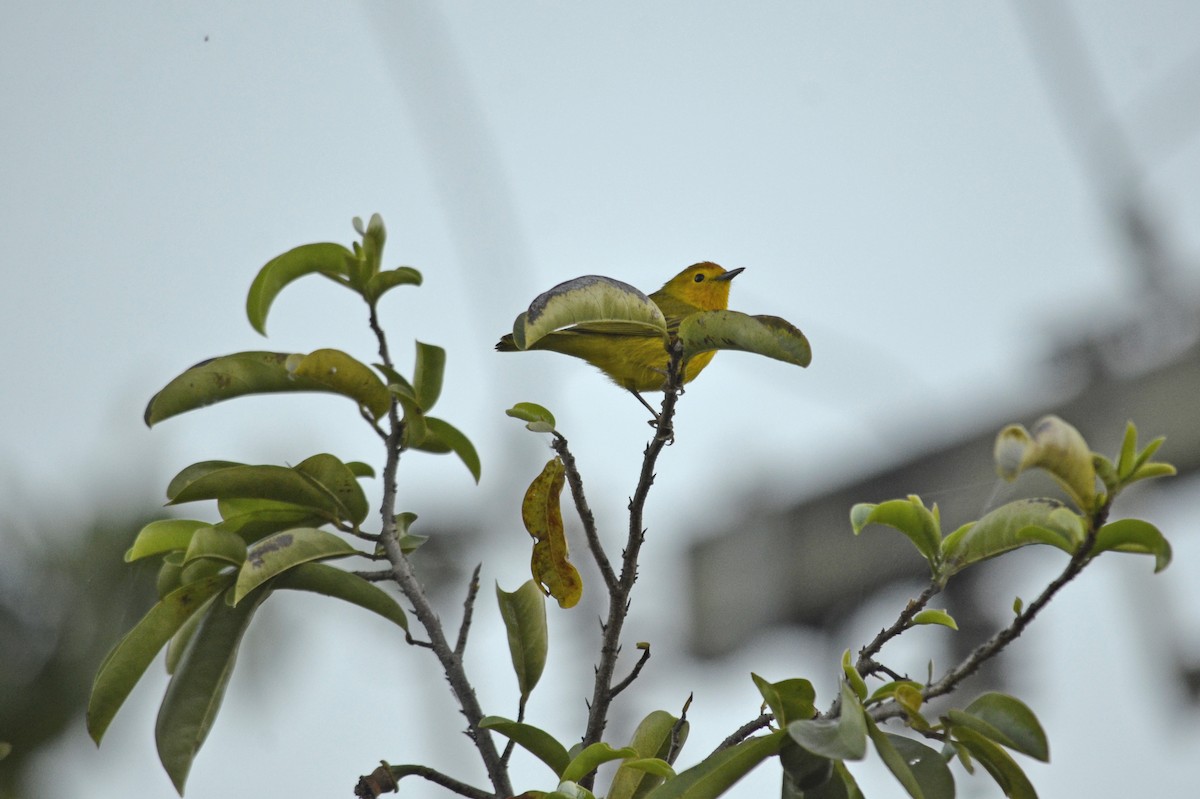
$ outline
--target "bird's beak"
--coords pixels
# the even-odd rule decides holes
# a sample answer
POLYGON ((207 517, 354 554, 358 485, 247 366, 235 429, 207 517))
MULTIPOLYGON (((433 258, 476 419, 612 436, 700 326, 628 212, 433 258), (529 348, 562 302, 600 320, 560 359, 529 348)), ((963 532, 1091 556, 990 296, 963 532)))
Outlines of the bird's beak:
POLYGON ((727 281, 731 280, 743 271, 744 271, 744 266, 728 271, 723 274, 716 277, 715 280, 723 281, 727 281))

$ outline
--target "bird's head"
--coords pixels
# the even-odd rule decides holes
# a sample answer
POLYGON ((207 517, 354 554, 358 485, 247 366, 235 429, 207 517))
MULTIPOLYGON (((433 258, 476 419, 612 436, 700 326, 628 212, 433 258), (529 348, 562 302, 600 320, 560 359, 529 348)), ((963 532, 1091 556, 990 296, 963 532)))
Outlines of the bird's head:
POLYGON ((687 267, 664 285, 661 292, 704 310, 722 310, 727 307, 731 280, 743 271, 743 268, 727 270, 712 262, 701 262, 687 267))

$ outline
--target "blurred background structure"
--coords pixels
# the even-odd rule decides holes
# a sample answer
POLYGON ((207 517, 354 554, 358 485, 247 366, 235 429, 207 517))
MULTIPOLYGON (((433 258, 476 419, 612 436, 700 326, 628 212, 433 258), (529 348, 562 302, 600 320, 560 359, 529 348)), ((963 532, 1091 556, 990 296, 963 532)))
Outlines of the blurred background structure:
MULTIPOLYGON (((665 454, 648 510, 649 537, 628 634, 653 643, 654 659, 623 699, 610 731, 619 739, 650 706, 675 709, 694 691, 686 764, 758 712, 751 668, 771 680, 808 675, 824 696, 834 687, 836 657, 890 621, 923 575, 915 556, 871 565, 876 544, 850 535, 848 505, 915 493, 941 504, 945 518, 977 516, 1007 496, 990 469, 991 438, 1001 425, 1058 411, 1100 447, 1113 448, 1128 417, 1148 436, 1169 435, 1161 456, 1193 472, 1197 456, 1197 277, 1200 248, 1200 6, 1182 0, 1001 2, 968 5, 635 3, 298 3, 272 8, 228 2, 104 6, 19 0, 0 7, 0 229, 9 263, 0 302, 5 378, 0 404, 0 734, 16 748, 0 765, 3 796, 172 796, 152 745, 163 674, 139 687, 97 751, 84 732, 81 703, 102 652, 144 612, 150 574, 120 564, 120 553, 177 469, 204 458, 296 462, 317 451, 377 462, 377 440, 343 399, 256 398, 179 417, 147 433, 140 418, 145 399, 181 369, 208 356, 256 348, 303 351, 330 345, 370 358, 371 340, 360 310, 314 279, 280 297, 264 344, 245 322, 241 301, 257 268, 276 253, 309 240, 350 241, 350 217, 380 211, 389 225, 388 263, 420 267, 426 285, 390 294, 382 308, 398 353, 415 337, 448 348, 447 384, 438 411, 473 437, 485 464, 480 487, 451 458, 413 457, 404 465, 403 500, 431 536, 446 616, 455 617, 471 565, 510 590, 526 578, 528 538, 518 522, 520 494, 550 453, 502 411, 523 399, 550 406, 573 443, 600 526, 615 547, 646 434, 644 410, 580 363, 552 355, 496 356, 491 345, 535 294, 570 276, 604 273, 650 290, 694 260, 747 267, 733 290, 732 308, 787 317, 810 336, 815 361, 807 371, 735 353, 721 355, 681 400, 677 443, 665 454)), ((1155 520, 1176 547, 1171 569, 1153 578, 1144 558, 1097 563, 1001 659, 996 676, 1038 711, 1051 739, 1052 765, 1028 767, 1043 796, 1188 795, 1200 779, 1194 669, 1200 660, 1195 474, 1132 494, 1125 511, 1155 520)), ((189 780, 188 797, 342 795, 382 758, 451 768, 469 758, 439 674, 379 620, 305 596, 264 610, 249 635, 223 711, 189 780)), ((532 695, 529 718, 567 739, 581 729, 600 604, 589 594, 577 610, 551 613, 553 680, 532 695)), ((980 568, 964 601, 987 630, 1059 568, 1055 553, 1033 551, 980 568)), ((514 689, 494 608, 481 604, 467 658, 486 709, 511 716, 514 689)), ((930 650, 950 656, 946 630, 920 630, 889 654, 918 671, 930 650)), ((779 778, 764 767, 731 796, 775 795, 779 778)), ((868 761, 862 783, 868 796, 894 794, 892 779, 868 761)), ((543 784, 537 763, 519 762, 518 783, 543 784)), ((967 779, 960 795, 995 795, 967 779)))

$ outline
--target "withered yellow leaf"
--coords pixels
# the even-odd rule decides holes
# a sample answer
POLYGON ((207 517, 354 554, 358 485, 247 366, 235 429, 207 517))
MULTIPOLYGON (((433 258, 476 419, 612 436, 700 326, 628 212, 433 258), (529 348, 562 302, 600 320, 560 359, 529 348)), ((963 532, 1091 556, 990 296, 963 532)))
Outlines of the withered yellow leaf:
POLYGON ((565 482, 565 469, 561 460, 556 457, 548 462, 542 472, 531 484, 525 495, 522 506, 522 519, 531 536, 535 539, 531 562, 532 576, 546 595, 554 597, 562 608, 569 608, 577 604, 582 594, 582 580, 576 568, 569 561, 559 498, 565 482))

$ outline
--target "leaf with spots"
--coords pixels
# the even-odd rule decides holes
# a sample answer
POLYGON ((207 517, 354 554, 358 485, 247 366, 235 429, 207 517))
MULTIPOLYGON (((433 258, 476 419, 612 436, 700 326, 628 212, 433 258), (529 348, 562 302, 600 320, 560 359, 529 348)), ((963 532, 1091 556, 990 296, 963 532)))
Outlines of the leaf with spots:
POLYGON ((522 516, 526 529, 535 540, 531 563, 533 577, 546 595, 553 596, 562 608, 572 608, 582 596, 582 580, 576 568, 568 559, 568 551, 560 505, 560 497, 565 481, 565 469, 561 460, 556 457, 548 462, 541 473, 531 484, 525 496, 522 507, 522 516))

